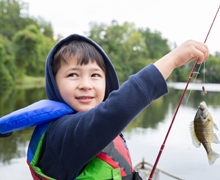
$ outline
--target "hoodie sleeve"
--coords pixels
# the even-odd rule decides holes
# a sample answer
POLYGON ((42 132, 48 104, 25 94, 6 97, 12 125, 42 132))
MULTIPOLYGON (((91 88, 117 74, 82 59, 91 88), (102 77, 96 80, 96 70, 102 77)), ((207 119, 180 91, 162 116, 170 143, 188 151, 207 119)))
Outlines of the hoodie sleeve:
POLYGON ((73 179, 78 176, 86 164, 94 157, 118 135, 122 132, 125 127, 146 107, 154 100, 168 92, 166 82, 161 74, 155 66, 152 64, 143 69, 135 75, 130 76, 128 80, 117 90, 113 91, 105 101, 91 110, 84 112, 79 112, 73 115, 66 115, 52 123, 45 134, 41 158, 38 165, 46 175, 60 179, 73 179))

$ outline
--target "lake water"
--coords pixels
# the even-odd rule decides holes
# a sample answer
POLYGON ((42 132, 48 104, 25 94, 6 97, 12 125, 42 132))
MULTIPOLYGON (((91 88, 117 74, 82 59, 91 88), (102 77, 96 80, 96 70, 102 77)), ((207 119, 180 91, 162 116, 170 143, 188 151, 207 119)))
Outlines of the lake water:
MULTIPOLYGON (((202 94, 202 84, 194 84, 188 100, 187 99, 190 91, 187 91, 183 100, 168 138, 164 149, 157 167, 182 179, 191 180, 205 180, 209 179, 216 180, 220 179, 220 159, 217 159, 215 163, 211 166, 209 165, 207 156, 203 147, 195 148, 192 143, 189 128, 190 122, 193 121, 197 109, 201 100, 205 100, 216 124, 220 129, 220 98, 219 85, 213 85, 203 84, 208 92, 204 97, 202 94)), ((127 140, 134 166, 142 161, 142 159, 153 165, 155 161, 166 134, 183 91, 180 84, 176 84, 176 88, 174 84, 170 84, 169 93, 161 98, 155 101, 134 119, 124 131, 124 135, 127 140)), ((26 152, 33 128, 31 128, 24 130, 15 132, 10 138, 0 138, 0 179, 12 180, 30 180, 31 178, 28 167, 26 163, 26 152)), ((47 99, 43 88, 36 88, 34 89, 23 90, 25 89, 8 90, 0 93, 1 104, 0 105, 0 117, 15 110, 26 106, 34 102, 43 99, 47 99)), ((214 151, 220 154, 220 144, 211 144, 214 151)), ((160 180, 171 180, 174 179, 161 173, 160 173, 160 180)), ((215 131, 215 132, 220 139, 220 133, 215 131)), ((185 87, 185 83, 181 86, 185 87)))

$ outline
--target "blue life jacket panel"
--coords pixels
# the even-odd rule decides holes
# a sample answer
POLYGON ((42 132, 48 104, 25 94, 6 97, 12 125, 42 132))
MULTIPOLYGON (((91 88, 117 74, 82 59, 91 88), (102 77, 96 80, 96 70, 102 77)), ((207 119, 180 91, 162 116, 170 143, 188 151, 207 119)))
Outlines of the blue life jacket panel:
POLYGON ((55 101, 49 100, 41 100, 26 107, 13 112, 0 118, 0 133, 3 134, 31 127, 49 122, 53 121, 54 120, 67 114, 70 114, 74 112, 70 107, 63 103, 55 101))

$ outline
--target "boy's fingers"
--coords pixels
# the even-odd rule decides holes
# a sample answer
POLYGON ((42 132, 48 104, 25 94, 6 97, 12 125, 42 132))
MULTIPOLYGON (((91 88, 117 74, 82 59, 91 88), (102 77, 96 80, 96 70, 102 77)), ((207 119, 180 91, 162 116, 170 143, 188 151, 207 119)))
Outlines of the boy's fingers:
POLYGON ((201 42, 193 41, 191 41, 192 44, 190 45, 194 46, 193 51, 194 53, 192 55, 194 59, 197 59, 197 63, 200 64, 200 63, 205 61, 208 57, 209 55, 209 51, 207 45, 201 42))
POLYGON ((204 62, 206 58, 204 57, 206 56, 205 53, 200 50, 196 49, 195 53, 195 57, 197 60, 198 65, 199 64, 203 62, 203 60, 204 62))
POLYGON ((203 43, 199 42, 198 41, 196 46, 195 46, 198 50, 199 51, 202 53, 204 53, 202 54, 204 55, 199 54, 200 60, 200 62, 202 62, 206 60, 209 56, 209 51, 207 45, 203 43), (203 56, 203 59, 202 57, 203 56))
POLYGON ((185 44, 188 50, 189 50, 188 52, 190 55, 191 56, 190 61, 193 59, 198 59, 198 63, 199 61, 200 63, 204 61, 208 58, 209 54, 209 51, 207 45, 204 43, 192 40, 189 40, 185 42, 185 44))

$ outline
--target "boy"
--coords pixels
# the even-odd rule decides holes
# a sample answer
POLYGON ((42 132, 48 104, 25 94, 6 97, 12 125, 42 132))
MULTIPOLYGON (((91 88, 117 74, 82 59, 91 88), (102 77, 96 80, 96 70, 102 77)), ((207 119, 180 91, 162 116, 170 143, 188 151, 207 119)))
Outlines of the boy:
MULTIPOLYGON (((121 133, 126 126, 133 120, 136 115, 140 112, 154 100, 167 93, 168 91, 165 79, 170 75, 173 69, 189 62, 196 58, 198 63, 205 61, 208 57, 209 53, 206 45, 192 40, 186 42, 159 60, 154 64, 149 65, 136 74, 129 77, 129 80, 119 88, 117 76, 113 66, 104 51, 93 41, 85 37, 74 34, 57 43, 48 56, 46 64, 46 91, 47 95, 50 100, 58 101, 66 104, 73 109, 75 113, 64 116, 51 123, 44 129, 44 133, 41 137, 42 141, 36 147, 38 154, 35 164, 30 166, 31 171, 34 179, 55 179, 62 180, 85 179, 112 179, 116 180, 120 179, 125 180, 141 179, 138 174, 133 169, 128 148, 121 133)), ((33 137, 30 143, 29 150, 33 147, 33 137)))

